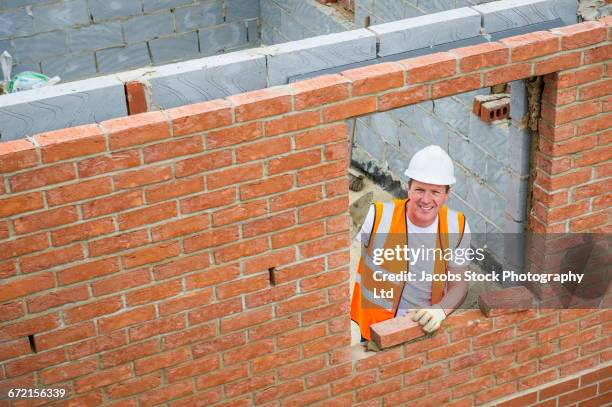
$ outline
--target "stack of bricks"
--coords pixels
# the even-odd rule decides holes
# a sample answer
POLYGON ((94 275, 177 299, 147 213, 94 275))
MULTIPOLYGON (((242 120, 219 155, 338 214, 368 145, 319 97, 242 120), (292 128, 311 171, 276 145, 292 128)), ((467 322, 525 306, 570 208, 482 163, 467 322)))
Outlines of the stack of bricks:
MULTIPOLYGON (((80 405, 125 404, 182 406, 199 403, 249 405, 321 403, 391 405, 408 402, 418 405, 480 405, 519 394, 522 405, 550 399, 597 404, 609 399, 612 319, 609 310, 565 310, 535 309, 512 313, 492 313, 488 319, 478 309, 451 316, 436 336, 374 354, 355 356, 349 336, 348 136, 345 119, 541 74, 597 67, 609 72, 609 63, 591 58, 609 54, 611 19, 556 31, 542 32, 397 63, 387 63, 160 112, 150 112, 0 144, 0 360, 0 394, 3 398, 9 388, 66 388, 71 403, 80 405)), ((593 125, 593 116, 608 117, 606 97, 552 106, 542 116, 557 121, 564 117, 577 128, 593 125)), ((561 175, 570 194, 590 182, 578 168, 561 175)), ((546 216, 533 225, 554 226, 555 208, 545 203, 546 216)), ((545 92, 561 93, 560 81, 547 82, 545 92)), ((584 81, 576 89, 576 98, 593 91, 584 81)), ((565 140, 554 140, 551 151, 565 150, 565 140)), ((583 158, 590 150, 567 152, 583 158)), ((601 174, 599 163, 588 174, 601 174)), ((605 80, 596 77, 597 90, 605 80)))

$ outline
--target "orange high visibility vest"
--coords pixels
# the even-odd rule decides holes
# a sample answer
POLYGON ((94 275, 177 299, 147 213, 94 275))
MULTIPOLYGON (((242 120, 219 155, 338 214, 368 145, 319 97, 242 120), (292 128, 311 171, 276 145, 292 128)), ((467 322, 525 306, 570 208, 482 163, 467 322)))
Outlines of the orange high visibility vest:
MULTIPOLYGON (((376 266, 371 259, 374 248, 394 248, 398 245, 402 247, 407 245, 406 200, 394 200, 386 203, 374 202, 375 212, 375 219, 372 232, 367 242, 362 242, 364 245, 360 259, 356 276, 351 304, 351 319, 359 325, 362 337, 370 340, 370 325, 395 317, 399 306, 404 285, 410 282, 400 281, 374 281, 374 271, 381 270, 381 266, 376 266), (387 290, 392 289, 395 294, 392 299, 374 298, 374 288, 387 290)), ((465 225, 465 218, 463 214, 443 206, 438 211, 438 230, 436 238, 436 248, 441 249, 458 246, 462 238, 465 225), (453 241, 449 243, 449 234, 453 241)), ((400 274, 408 269, 408 261, 384 261, 382 267, 385 274, 400 274)), ((432 286, 431 305, 439 303, 443 297, 446 285, 444 281, 433 281, 432 286)), ((447 262, 441 257, 436 257, 434 264, 434 274, 443 274, 447 273, 447 262)))

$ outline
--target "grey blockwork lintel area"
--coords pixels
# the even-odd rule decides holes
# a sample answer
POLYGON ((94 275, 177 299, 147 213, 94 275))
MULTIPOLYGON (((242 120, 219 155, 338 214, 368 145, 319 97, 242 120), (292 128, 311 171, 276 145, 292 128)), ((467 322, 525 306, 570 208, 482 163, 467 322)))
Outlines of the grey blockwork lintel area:
POLYGON ((309 38, 301 40, 155 67, 151 67, 64 84, 47 89, 40 89, 0 96, 0 128, 1 140, 19 139, 40 132, 104 120, 125 115, 127 110, 122 84, 135 79, 146 84, 149 93, 151 109, 165 109, 286 83, 305 78, 387 60, 404 58, 454 48, 527 32, 576 23, 576 5, 573 0, 503 0, 478 6, 461 8, 359 29, 309 38), (46 109, 47 115, 41 115, 41 109, 46 109), (98 103, 99 97, 106 103, 98 103))

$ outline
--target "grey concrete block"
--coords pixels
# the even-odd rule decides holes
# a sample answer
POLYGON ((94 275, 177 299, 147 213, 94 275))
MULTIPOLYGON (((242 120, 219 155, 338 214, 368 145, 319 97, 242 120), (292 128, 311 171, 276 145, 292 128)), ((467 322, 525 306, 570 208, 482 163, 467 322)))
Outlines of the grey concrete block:
POLYGON ((504 227, 503 229, 504 233, 513 234, 521 233, 523 232, 525 227, 525 223, 523 222, 519 222, 515 221, 512 219, 506 214, 503 219, 504 223, 504 227))
POLYGON ((262 25, 261 30, 261 43, 264 45, 269 45, 274 44, 274 29, 272 26, 268 25, 262 25))
POLYGON ((505 257, 505 253, 504 236, 501 232, 501 230, 498 226, 494 224, 489 221, 487 221, 485 225, 485 236, 484 236, 486 247, 487 252, 500 264, 506 264, 505 257))
POLYGON ((89 17, 86 0, 66 0, 58 3, 36 6, 31 9, 34 17, 34 23, 36 32, 43 32, 58 29, 62 29, 76 25, 83 25, 89 23, 89 17))
POLYGON ((99 77, 68 84, 64 84, 6 95, 0 97, 0 131, 6 140, 16 139, 42 132, 96 122, 127 115, 124 87, 123 83, 114 77, 99 77))
POLYGON ((324 19, 325 25, 323 28, 323 33, 331 33, 340 32, 348 30, 354 29, 354 24, 350 23, 345 20, 341 20, 337 18, 324 19))
POLYGON ((259 0, 225 0, 226 8, 226 21, 230 22, 234 21, 238 21, 246 19, 257 18, 260 16, 260 7, 259 0))
POLYGON ((484 179, 486 175, 486 161, 482 159, 484 152, 472 142, 451 132, 452 135, 449 139, 449 148, 448 152, 450 156, 454 161, 459 163, 468 170, 475 176, 484 179))
POLYGON ((462 166, 455 164, 454 167, 454 172, 456 180, 456 183, 451 186, 451 192, 455 194, 465 200, 467 197, 467 180, 468 174, 466 170, 462 166))
POLYGON ((400 148, 401 152, 410 158, 419 150, 432 143, 429 143, 407 127, 401 126, 399 133, 398 131, 399 137, 400 148))
POLYGON ((576 17, 577 5, 576 1, 560 0, 502 0, 473 7, 474 10, 482 14, 483 29, 489 34, 497 32, 552 20, 560 18, 567 24, 572 24, 576 22, 576 17), (571 21, 573 13, 573 22, 571 21))
MULTIPOLYGON (((373 114, 371 114, 369 115, 363 116, 358 119, 362 121, 362 122, 366 124, 366 126, 371 127, 372 127, 372 118, 373 114)), ((346 120, 349 121, 351 120, 346 120)))
POLYGON ((148 49, 146 43, 140 43, 118 48, 112 48, 99 51, 96 51, 99 71, 102 73, 118 72, 119 71, 141 67, 150 64, 148 49))
POLYGON ((70 41, 70 49, 75 52, 90 50, 97 50, 110 47, 123 45, 120 22, 113 22, 96 24, 80 28, 69 30, 68 33, 70 41))
POLYGON ((290 13, 296 21, 307 29, 307 30, 315 35, 320 35, 345 31, 353 27, 347 24, 342 24, 336 15, 333 8, 324 6, 313 0, 306 0, 297 3, 295 7, 291 9, 290 13))
POLYGON ((297 20, 294 15, 287 12, 283 10, 281 13, 281 22, 280 27, 277 28, 279 32, 282 36, 290 41, 298 41, 310 37, 315 34, 311 32, 299 22, 297 20))
POLYGON ((199 54, 197 32, 181 34, 169 37, 157 39, 149 41, 149 45, 151 52, 153 63, 156 64, 182 59, 195 56, 199 54))
POLYGON ((448 206, 453 209, 460 211, 464 214, 468 223, 472 234, 471 239, 472 239, 471 244, 474 247, 481 247, 485 244, 486 222, 478 210, 475 209, 469 204, 466 201, 459 198, 455 195, 448 202, 448 206))
MULTIPOLYGON (((485 178, 488 186, 500 194, 504 194, 505 192, 507 172, 505 167, 503 163, 496 159, 487 155, 483 158, 486 162, 486 176, 485 178)), ((500 154, 502 159, 505 161, 503 154, 500 154)))
POLYGON ((18 61, 39 61, 51 56, 65 55, 68 51, 67 42, 67 36, 66 32, 58 31, 52 32, 39 34, 29 37, 23 37, 14 39, 15 49, 15 59, 18 61))
POLYGON ((278 30, 279 29, 274 28, 272 32, 272 40, 271 44, 280 44, 291 41, 291 40, 278 30))
POLYGON ((349 135, 353 134, 353 126, 356 121, 357 120, 348 119, 350 120, 346 120, 347 130, 348 128, 347 132, 349 135))
POLYGON ((389 112, 395 119, 402 122, 407 125, 410 125, 412 122, 414 117, 414 113, 417 107, 413 105, 402 107, 394 109, 389 112))
POLYGON ((0 0, 0 9, 7 9, 26 6, 39 4, 43 3, 47 3, 50 1, 48 0, 0 0))
POLYGON ((438 118, 425 114, 424 114, 418 117, 415 117, 415 121, 413 124, 416 134, 426 141, 429 144, 438 145, 448 152, 449 136, 449 130, 446 124, 438 118))
POLYGON ((261 42, 261 38, 259 36, 258 29, 257 20, 248 20, 246 21, 247 27, 247 42, 252 46, 259 46, 261 42))
POLYGON ((607 6, 600 7, 598 11, 599 11, 599 16, 602 17, 612 15, 612 5, 605 5, 607 6))
POLYGON ((518 81, 514 81, 510 83, 510 115, 513 120, 520 122, 525 114, 527 114, 528 108, 528 103, 525 82, 523 79, 518 81))
POLYGON ((145 13, 147 13, 159 10, 166 9, 174 8, 180 6, 186 5, 193 4, 194 0, 143 0, 143 9, 145 13))
POLYGON ((223 23, 223 4, 219 1, 202 3, 189 7, 182 7, 175 10, 175 15, 176 27, 178 32, 184 32, 219 24, 223 23))
POLYGON ((503 220, 504 214, 506 210, 506 200, 501 195, 497 194, 493 191, 489 196, 491 200, 489 202, 489 221, 495 225, 499 229, 503 228, 503 220))
POLYGON ((378 134, 374 133, 370 127, 366 126, 361 122, 358 119, 356 123, 355 143, 360 146, 366 151, 375 159, 381 163, 385 163, 385 145, 382 138, 378 134))
POLYGON ((433 111, 433 101, 431 100, 426 100, 428 101, 421 102, 415 105, 419 108, 429 113, 432 113, 433 111))
POLYGON ((404 18, 410 18, 422 16, 425 13, 414 5, 410 4, 406 4, 404 8, 404 18))
POLYGON ((42 72, 46 75, 51 77, 56 75, 60 77, 63 82, 90 77, 96 74, 96 66, 93 52, 90 53, 69 55, 57 57, 49 58, 41 62, 42 68, 42 72))
POLYGON ((356 28, 363 28, 365 25, 366 17, 370 16, 373 14, 371 10, 357 6, 356 5, 354 14, 355 18, 354 19, 356 28))
POLYGON ((370 30, 378 35, 380 42, 379 56, 386 56, 442 44, 454 41, 478 36, 480 32, 480 14, 469 8, 461 8, 388 23, 370 26, 370 30))
POLYGON ((41 72, 41 68, 40 63, 36 62, 25 62, 14 65, 12 71, 12 76, 13 76, 19 73, 27 71, 37 72, 41 72))
POLYGON ((388 144, 396 148, 400 148, 399 139, 399 123, 395 121, 393 116, 388 112, 384 112, 371 115, 371 126, 372 130, 382 137, 383 140, 388 144))
POLYGON ((507 144, 509 136, 509 121, 500 121, 489 123, 485 123, 478 117, 471 112, 469 122, 469 136, 471 141, 475 143, 486 152, 493 156, 497 156, 501 151, 505 152, 507 149, 507 144))
POLYGON ((528 130, 516 128, 515 126, 511 126, 509 136, 507 148, 507 153, 504 161, 513 171, 519 175, 525 175, 529 174, 530 162, 530 153, 531 135, 528 130))
POLYGON ((462 7, 467 7, 479 4, 472 0, 456 0, 456 6, 457 8, 462 7))
POLYGON ((407 176, 403 175, 407 167, 411 157, 407 155, 401 150, 389 146, 387 150, 387 163, 391 172, 395 175, 392 177, 396 179, 406 184, 407 184, 409 180, 407 176))
POLYGON ((96 23, 100 21, 119 18, 120 17, 134 16, 142 14, 141 0, 89 0, 91 14, 96 23))
POLYGON ((515 221, 526 221, 526 204, 528 184, 526 176, 522 177, 509 173, 507 179, 505 195, 507 200, 506 207, 506 212, 511 219, 515 221))
POLYGON ((447 97, 439 99, 433 101, 433 113, 438 119, 447 124, 454 131, 467 136, 469 124, 469 119, 470 111, 462 104, 452 97, 447 97))
POLYGON ((269 84, 273 86, 287 83, 289 77, 347 64, 369 60, 376 58, 376 36, 365 28, 351 31, 309 38, 304 40, 273 46, 267 58, 269 84))
POLYGON ((11 40, 9 39, 5 39, 7 40, 0 40, 0 53, 1 55, 4 51, 8 51, 11 55, 14 55, 15 51, 14 50, 14 46, 11 40))
POLYGON ((279 5, 272 0, 260 0, 260 16, 262 23, 262 27, 267 26, 280 27, 281 21, 281 15, 282 11, 279 5))
POLYGON ((204 55, 212 55, 217 54, 227 49, 241 46, 247 44, 247 27, 244 22, 237 22, 233 23, 229 23, 205 29, 199 31, 200 45, 201 53, 204 55))
POLYGON ((271 0, 274 2, 282 8, 287 11, 291 12, 303 2, 305 0, 271 0))
POLYGON ((130 43, 149 40, 158 37, 166 36, 172 34, 174 30, 173 14, 169 13, 159 13, 161 14, 148 15, 136 17, 123 21, 124 32, 126 42, 130 43))
POLYGON ((240 51, 227 54, 182 62, 156 68, 157 74, 150 79, 153 92, 152 98, 155 105, 163 109, 224 97, 230 95, 266 87, 265 57, 261 55, 254 55, 246 51, 240 51))
POLYGON ((7 11, 0 13, 0 38, 13 37, 19 35, 28 35, 33 33, 33 19, 27 14, 25 10, 15 10, 13 11, 7 11))
POLYGON ((458 7, 454 3, 448 0, 419 0, 418 3, 419 8, 427 14, 439 12, 447 10, 458 7))
POLYGON ((404 17, 404 10, 405 6, 402 0, 376 0, 374 3, 374 14, 378 17, 379 21, 390 22, 403 19, 404 17))
POLYGON ((485 185, 482 181, 472 176, 467 176, 466 183, 468 192, 467 196, 467 200, 472 208, 479 212, 484 217, 490 219, 491 205, 493 199, 493 193, 485 185))

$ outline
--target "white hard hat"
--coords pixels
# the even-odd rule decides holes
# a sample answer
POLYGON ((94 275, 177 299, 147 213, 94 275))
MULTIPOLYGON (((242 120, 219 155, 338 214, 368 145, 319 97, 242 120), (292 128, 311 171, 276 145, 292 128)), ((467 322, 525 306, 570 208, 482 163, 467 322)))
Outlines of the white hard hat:
POLYGON ((440 147, 436 145, 430 145, 415 153, 410 162, 408 168, 404 174, 411 179, 429 184, 442 185, 450 185, 455 183, 456 179, 454 175, 454 169, 452 161, 448 154, 440 147))

